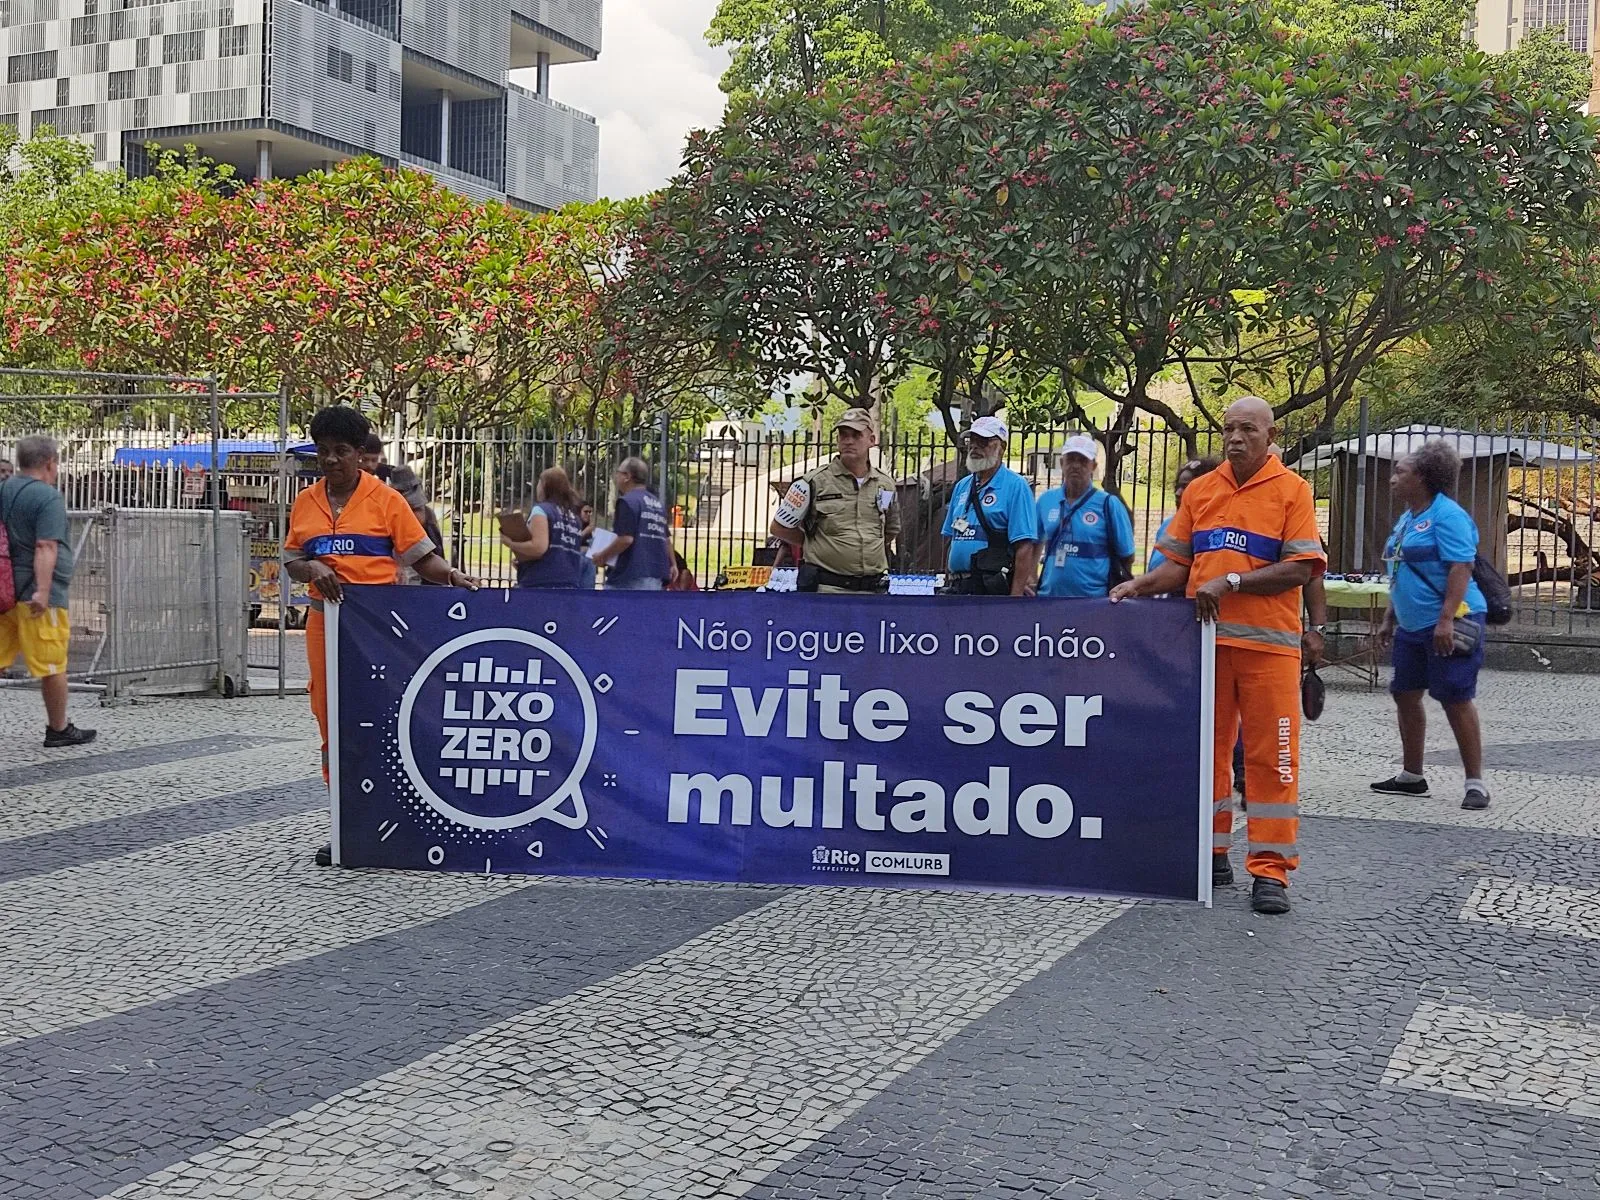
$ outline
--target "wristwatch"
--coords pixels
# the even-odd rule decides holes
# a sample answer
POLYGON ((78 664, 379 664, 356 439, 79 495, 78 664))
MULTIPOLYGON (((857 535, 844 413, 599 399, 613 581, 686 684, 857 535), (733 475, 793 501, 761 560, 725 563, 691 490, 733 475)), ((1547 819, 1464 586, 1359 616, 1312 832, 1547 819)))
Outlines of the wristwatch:
POLYGON ((1236 572, 1231 572, 1226 575, 1226 582, 1231 592, 1239 593, 1242 583, 1242 578, 1240 574, 1236 572))
POLYGON ((1316 633, 1322 636, 1326 631, 1326 625, 1322 624, 1315 624, 1307 627, 1307 631, 1316 633))

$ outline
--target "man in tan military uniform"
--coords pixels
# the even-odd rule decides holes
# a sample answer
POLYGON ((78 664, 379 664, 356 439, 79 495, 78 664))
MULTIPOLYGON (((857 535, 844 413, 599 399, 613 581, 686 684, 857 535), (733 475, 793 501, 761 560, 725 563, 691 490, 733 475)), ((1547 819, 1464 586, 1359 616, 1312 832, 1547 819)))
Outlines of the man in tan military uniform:
POLYGON ((801 590, 810 590, 808 577, 815 571, 815 591, 827 594, 877 593, 885 590, 890 550, 901 529, 894 478, 871 463, 871 452, 878 440, 870 412, 857 408, 846 411, 835 424, 838 452, 834 459, 795 482, 781 502, 769 530, 774 537, 801 549, 804 561, 801 590))

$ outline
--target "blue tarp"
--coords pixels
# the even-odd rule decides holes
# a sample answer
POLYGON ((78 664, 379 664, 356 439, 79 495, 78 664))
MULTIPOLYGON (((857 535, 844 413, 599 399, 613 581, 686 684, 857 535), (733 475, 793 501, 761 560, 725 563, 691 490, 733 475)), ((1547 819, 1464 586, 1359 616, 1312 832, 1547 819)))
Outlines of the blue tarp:
MULTIPOLYGON (((179 444, 168 448, 139 449, 127 448, 116 451, 113 465, 129 467, 158 467, 175 466, 187 469, 204 469, 210 465, 211 447, 209 442, 179 444)), ((236 453, 247 454, 277 454, 278 448, 275 442, 222 440, 217 447, 225 468, 228 455, 236 453)))

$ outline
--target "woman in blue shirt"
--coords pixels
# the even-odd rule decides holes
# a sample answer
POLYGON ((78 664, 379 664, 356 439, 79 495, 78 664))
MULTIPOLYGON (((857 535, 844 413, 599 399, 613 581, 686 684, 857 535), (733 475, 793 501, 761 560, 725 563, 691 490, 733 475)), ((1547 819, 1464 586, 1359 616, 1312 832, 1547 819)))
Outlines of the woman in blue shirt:
POLYGON ((502 536, 502 541, 511 551, 517 562, 518 587, 526 588, 578 588, 585 572, 582 542, 583 526, 578 514, 583 502, 562 468, 549 468, 540 477, 535 494, 536 501, 528 515, 529 540, 517 542, 502 536))
MULTIPOLYGON (((1174 513, 1166 518, 1159 527, 1155 539, 1157 546, 1165 535, 1176 514, 1176 508, 1181 506, 1182 497, 1187 487, 1195 480, 1216 470, 1220 464, 1217 459, 1205 457, 1190 460, 1181 466, 1174 482, 1175 502, 1174 513)), ((1151 572, 1168 560, 1158 549, 1153 549, 1146 570, 1151 572)))
POLYGON ((1426 721, 1424 691, 1444 707, 1463 761, 1466 778, 1463 809, 1487 809, 1491 797, 1482 778, 1482 735, 1475 700, 1478 674, 1484 662, 1486 601, 1473 576, 1479 541, 1478 529, 1470 514, 1449 496, 1457 484, 1461 464, 1456 450, 1445 440, 1433 440, 1393 466, 1391 492, 1404 509, 1384 550, 1390 573, 1390 605, 1378 634, 1381 642, 1392 643, 1393 675, 1390 689, 1396 702, 1403 753, 1403 770, 1393 778, 1371 785, 1379 793, 1421 796, 1429 792, 1423 771, 1426 721), (1455 625, 1459 617, 1477 626, 1473 647, 1464 654, 1457 649, 1455 625))

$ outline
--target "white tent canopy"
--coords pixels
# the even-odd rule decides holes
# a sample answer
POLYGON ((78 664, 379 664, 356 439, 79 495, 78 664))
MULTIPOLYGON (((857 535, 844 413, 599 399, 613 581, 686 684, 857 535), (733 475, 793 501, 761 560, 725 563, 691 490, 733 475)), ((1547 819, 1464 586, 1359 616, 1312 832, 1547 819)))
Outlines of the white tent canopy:
MULTIPOLYGON (((1595 461, 1595 456, 1570 445, 1523 436, 1490 436, 1442 426, 1417 424, 1390 431, 1368 434, 1364 451, 1369 458, 1393 461, 1414 452, 1430 440, 1444 439, 1455 447, 1464 463, 1477 459, 1499 459, 1511 466, 1551 467, 1581 465, 1595 461)), ((1292 464, 1296 470, 1303 472, 1330 466, 1338 456, 1359 454, 1361 448, 1359 439, 1350 439, 1320 447, 1292 464)))

